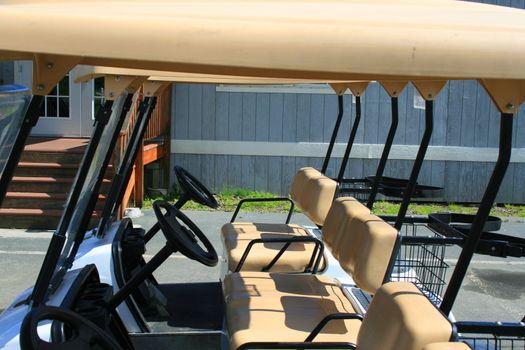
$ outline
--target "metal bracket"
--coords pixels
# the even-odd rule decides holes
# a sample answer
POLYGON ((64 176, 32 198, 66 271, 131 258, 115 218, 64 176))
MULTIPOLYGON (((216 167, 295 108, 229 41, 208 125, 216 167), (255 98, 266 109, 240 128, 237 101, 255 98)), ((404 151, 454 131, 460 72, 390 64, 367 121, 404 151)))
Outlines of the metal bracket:
POLYGON ((425 81, 414 81, 412 82, 415 87, 421 95, 426 101, 434 101, 448 81, 444 80, 439 80, 425 81))
POLYGON ((378 83, 380 83, 391 98, 398 97, 406 87, 409 83, 406 81, 381 81, 378 83))
POLYGON ((104 84, 105 84, 104 94, 106 100, 115 100, 125 91, 131 88, 131 93, 137 90, 140 86, 142 82, 146 80, 146 77, 127 76, 115 75, 106 75, 104 84))
POLYGON ((43 96, 47 95, 65 75, 81 61, 81 58, 41 54, 35 54, 33 57, 33 94, 43 96))
POLYGON ((479 81, 488 93, 491 98, 501 113, 516 114, 520 106, 525 100, 525 81, 521 80, 509 80, 483 79, 479 81))
POLYGON ((171 85, 171 82, 155 81, 147 80, 143 82, 144 90, 143 89, 145 98, 146 97, 150 97, 157 96, 163 91, 171 85))

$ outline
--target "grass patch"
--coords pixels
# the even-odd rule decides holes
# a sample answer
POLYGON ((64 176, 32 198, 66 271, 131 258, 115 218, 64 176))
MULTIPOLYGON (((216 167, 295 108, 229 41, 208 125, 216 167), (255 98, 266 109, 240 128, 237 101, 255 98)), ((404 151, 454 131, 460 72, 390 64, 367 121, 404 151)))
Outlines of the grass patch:
MULTIPOLYGON (((267 192, 254 191, 241 188, 236 189, 227 189, 220 192, 215 195, 220 205, 220 210, 230 212, 234 211, 239 201, 244 198, 275 198, 280 196, 267 192)), ((411 204, 408 209, 408 215, 427 215, 434 212, 450 212, 468 214, 475 214, 478 206, 472 205, 433 203, 426 203, 424 204, 411 204)), ((289 206, 288 202, 262 202, 258 203, 246 203, 243 207, 243 211, 250 212, 266 212, 283 213, 288 211, 289 206)), ((508 204, 501 206, 497 206, 492 209, 491 215, 502 217, 516 217, 525 218, 525 206, 508 204)), ((374 207, 374 213, 378 215, 397 215, 400 206, 399 202, 377 201, 374 207)), ((175 191, 174 193, 164 196, 153 198, 146 197, 144 201, 144 208, 150 208, 155 200, 166 200, 172 202, 176 202, 181 195, 175 191)), ((190 201, 184 205, 184 210, 198 210, 209 211, 213 209, 190 201)), ((300 212, 297 208, 295 212, 300 212)))
MULTIPOLYGON (((465 214, 475 214, 478 208, 476 205, 458 204, 428 203, 423 204, 411 204, 408 209, 407 214, 410 215, 426 215, 437 212, 449 212, 465 214)), ((504 204, 506 205, 493 207, 490 214, 499 217, 518 217, 522 218, 525 217, 525 206, 504 204)), ((375 214, 390 215, 396 215, 401 204, 384 201, 379 201, 375 203, 374 210, 375 214)))
MULTIPOLYGON (((219 210, 229 212, 233 212, 241 199, 248 198, 273 198, 282 197, 272 193, 248 190, 241 188, 236 189, 227 189, 215 194, 216 199, 220 204, 219 210)), ((249 212, 270 212, 281 213, 289 211, 289 202, 285 201, 281 201, 277 202, 245 203, 242 208, 242 211, 249 212)), ((153 198, 145 198, 143 207, 150 208, 155 200, 166 200, 172 202, 176 202, 180 196, 180 194, 169 194, 169 195, 153 198)), ((192 201, 188 201, 184 206, 184 210, 199 210, 208 211, 213 210, 206 206, 201 205, 192 201)))

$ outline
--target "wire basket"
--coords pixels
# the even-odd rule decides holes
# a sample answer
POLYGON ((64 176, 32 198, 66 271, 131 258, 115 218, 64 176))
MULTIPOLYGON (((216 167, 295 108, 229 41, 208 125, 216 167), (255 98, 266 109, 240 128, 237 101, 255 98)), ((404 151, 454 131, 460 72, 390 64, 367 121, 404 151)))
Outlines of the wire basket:
POLYGON ((504 336, 483 334, 477 335, 466 334, 459 336, 459 340, 469 345, 472 349, 477 350, 525 350, 525 338, 521 337, 504 336))
POLYGON ((445 255, 447 246, 454 244, 454 240, 441 235, 431 230, 425 225, 413 224, 409 224, 402 230, 399 244, 390 279, 392 281, 406 281, 411 282, 418 286, 436 306, 441 303, 441 297, 446 281, 446 273, 449 266, 445 261, 445 255))

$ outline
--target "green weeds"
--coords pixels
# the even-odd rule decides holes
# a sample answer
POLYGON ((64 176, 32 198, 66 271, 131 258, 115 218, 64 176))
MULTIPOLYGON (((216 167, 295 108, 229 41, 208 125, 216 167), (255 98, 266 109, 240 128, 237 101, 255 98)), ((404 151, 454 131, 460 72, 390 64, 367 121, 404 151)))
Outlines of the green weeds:
MULTIPOLYGON (((250 190, 241 188, 235 189, 226 189, 216 194, 217 199, 221 205, 220 210, 230 212, 234 211, 239 201, 244 198, 274 198, 280 196, 270 193, 250 190)), ((434 212, 449 212, 469 214, 475 214, 478 206, 472 205, 434 203, 410 204, 408 211, 408 215, 427 215, 434 212)), ((243 210, 250 212, 274 212, 279 213, 286 212, 289 207, 288 202, 262 202, 258 203, 247 203, 243 206, 243 210)), ((492 209, 491 215, 502 217, 518 217, 525 218, 525 206, 505 204, 501 206, 497 206, 492 209)), ((398 202, 376 201, 374 208, 374 213, 380 215, 393 215, 397 214, 400 205, 398 202)), ((154 198, 145 198, 144 203, 145 208, 151 207, 154 201, 162 199, 172 202, 176 202, 180 195, 174 191, 174 193, 154 198)), ((184 207, 185 210, 211 210, 210 208, 203 206, 190 200, 184 207)))

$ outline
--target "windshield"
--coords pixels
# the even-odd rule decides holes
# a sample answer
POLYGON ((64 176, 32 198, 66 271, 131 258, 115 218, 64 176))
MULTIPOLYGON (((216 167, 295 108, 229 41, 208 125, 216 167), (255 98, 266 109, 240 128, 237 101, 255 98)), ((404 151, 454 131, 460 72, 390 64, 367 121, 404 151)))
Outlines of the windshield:
POLYGON ((18 85, 4 85, 0 87, 0 177, 2 177, 6 164, 21 126, 23 122, 26 112, 31 100, 31 95, 28 88, 18 85))
POLYGON ((114 139, 115 134, 120 132, 122 124, 121 115, 126 98, 122 96, 118 98, 113 106, 111 117, 105 127, 97 147, 86 178, 83 184, 82 190, 66 234, 67 240, 62 251, 56 270, 63 270, 55 275, 54 284, 59 283, 63 272, 68 269, 72 262, 78 245, 82 242, 87 228, 82 224, 86 217, 91 218, 92 214, 87 212, 92 208, 91 201, 98 196, 98 192, 95 194, 97 180, 106 169, 104 162, 107 156, 108 152, 112 152, 112 139, 114 139))

